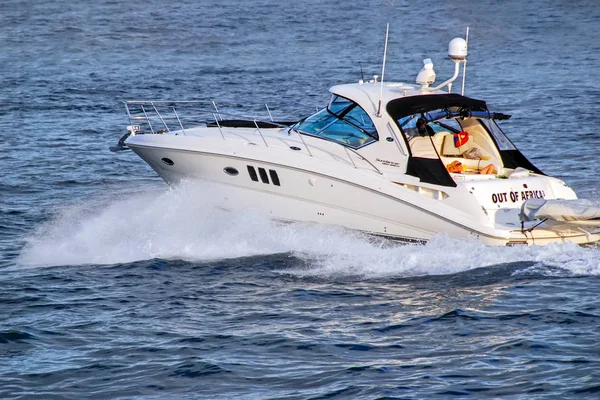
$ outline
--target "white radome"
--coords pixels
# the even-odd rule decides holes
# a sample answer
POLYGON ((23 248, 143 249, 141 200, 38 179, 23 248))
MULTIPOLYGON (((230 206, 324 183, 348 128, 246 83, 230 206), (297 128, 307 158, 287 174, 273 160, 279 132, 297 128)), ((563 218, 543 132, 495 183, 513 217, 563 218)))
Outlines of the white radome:
POLYGON ((451 59, 456 60, 465 60, 467 56, 467 41, 462 38, 455 38, 450 41, 448 48, 448 54, 451 59))

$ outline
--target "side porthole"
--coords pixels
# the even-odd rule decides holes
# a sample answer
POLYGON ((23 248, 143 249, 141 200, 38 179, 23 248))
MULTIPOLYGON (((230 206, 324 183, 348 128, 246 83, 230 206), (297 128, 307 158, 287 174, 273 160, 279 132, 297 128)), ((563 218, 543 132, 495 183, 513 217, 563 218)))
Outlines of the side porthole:
POLYGON ((170 159, 165 157, 161 159, 162 162, 167 165, 170 166, 174 165, 174 162, 170 159))
POLYGON ((290 146, 290 149, 297 151, 301 150, 302 149, 296 146, 290 146))
POLYGON ((225 167, 224 170, 225 173, 231 176, 237 176, 239 173, 237 169, 233 167, 225 167))

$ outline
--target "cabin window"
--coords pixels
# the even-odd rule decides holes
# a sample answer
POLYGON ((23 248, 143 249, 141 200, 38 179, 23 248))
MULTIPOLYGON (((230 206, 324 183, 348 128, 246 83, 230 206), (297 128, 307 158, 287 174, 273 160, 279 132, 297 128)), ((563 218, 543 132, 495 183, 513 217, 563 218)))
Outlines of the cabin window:
POLYGON ((252 181, 258 182, 258 177, 256 171, 253 166, 248 165, 247 168, 249 175, 252 181))
POLYGON ((269 180, 265 169, 259 167, 258 169, 261 180, 264 183, 269 184, 269 180))
POLYGON ((274 170, 269 169, 269 174, 271 178, 271 180, 275 186, 280 186, 280 183, 277 172, 274 170))
POLYGON ((311 116, 296 124, 295 129, 316 136, 341 143, 350 147, 357 148, 362 147, 378 140, 378 135, 375 127, 369 115, 357 104, 343 97, 334 95, 328 107, 319 111, 311 116))

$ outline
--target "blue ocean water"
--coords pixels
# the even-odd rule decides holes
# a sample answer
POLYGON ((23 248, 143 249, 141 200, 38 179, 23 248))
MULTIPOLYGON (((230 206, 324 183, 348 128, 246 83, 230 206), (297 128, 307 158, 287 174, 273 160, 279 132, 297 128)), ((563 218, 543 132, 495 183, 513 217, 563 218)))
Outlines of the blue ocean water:
POLYGON ((121 101, 131 99, 215 100, 221 110, 266 116, 265 102, 277 119, 301 118, 327 102, 329 86, 359 80, 361 66, 367 74, 380 74, 385 24, 391 23, 386 79, 412 82, 427 56, 434 59, 439 80, 451 75, 453 66, 445 57, 448 41, 471 27, 466 95, 487 100, 492 109, 514 115, 502 125, 519 148, 542 170, 567 181, 583 198, 600 198, 597 164, 600 146, 597 116, 600 111, 600 9, 595 1, 478 1, 417 3, 397 0, 355 2, 315 1, 183 1, 170 4, 160 1, 41 2, 26 0, 0 3, 0 166, 0 398, 247 398, 251 399, 398 398, 597 398, 600 394, 600 250, 567 245, 525 248, 494 248, 441 236, 424 245, 401 245, 339 228, 306 224, 280 225, 262 215, 219 210, 208 192, 190 183, 170 189, 134 154, 107 151, 123 133, 127 121, 121 101))

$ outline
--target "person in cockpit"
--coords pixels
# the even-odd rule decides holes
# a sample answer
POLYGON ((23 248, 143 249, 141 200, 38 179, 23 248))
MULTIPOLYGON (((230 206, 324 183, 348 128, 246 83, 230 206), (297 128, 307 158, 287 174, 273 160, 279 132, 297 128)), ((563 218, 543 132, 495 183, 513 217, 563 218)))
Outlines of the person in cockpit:
POLYGON ((416 122, 416 127, 418 131, 419 136, 433 136, 435 133, 433 129, 428 125, 426 120, 425 119, 421 117, 416 122))

